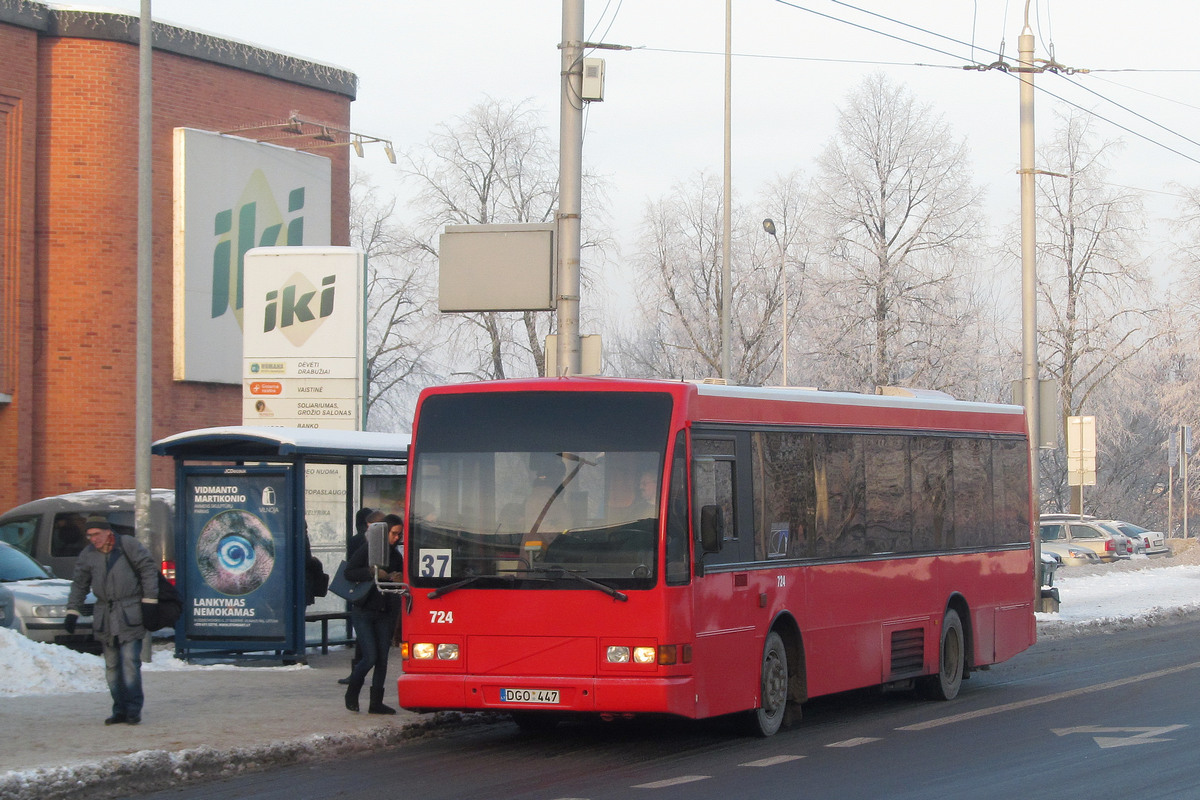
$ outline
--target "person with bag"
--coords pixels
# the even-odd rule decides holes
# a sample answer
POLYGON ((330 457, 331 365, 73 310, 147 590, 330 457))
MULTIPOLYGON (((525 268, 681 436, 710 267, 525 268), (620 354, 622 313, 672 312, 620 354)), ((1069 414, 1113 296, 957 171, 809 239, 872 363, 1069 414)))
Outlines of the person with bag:
MULTIPOLYGON (((349 539, 347 549, 347 556, 351 555, 361 546, 365 543, 367 527, 372 523, 384 521, 385 513, 365 506, 356 511, 355 522, 356 533, 349 539)), ((354 644, 354 649, 351 664, 351 674, 362 658, 362 651, 360 641, 356 638, 354 644)), ((351 682, 351 675, 338 680, 338 684, 347 685, 351 682)))
POLYGON ((105 663, 105 675, 113 702, 111 715, 103 721, 108 725, 124 723, 135 725, 140 723, 144 701, 141 674, 141 652, 146 632, 157 628, 158 572, 155 561, 146 548, 132 536, 116 536, 105 516, 92 515, 84 522, 88 544, 80 553, 76 562, 64 625, 68 633, 72 633, 81 614, 80 610, 89 590, 97 597, 93 614, 93 636, 101 642, 105 663))
MULTIPOLYGON (((396 714, 395 710, 382 702, 393 635, 402 601, 398 595, 381 592, 372 585, 360 599, 352 602, 350 614, 356 638, 362 649, 362 658, 353 667, 345 695, 345 706, 349 711, 359 712, 359 696, 368 672, 372 673, 368 714, 396 714)), ((401 539, 402 521, 397 515, 387 515, 383 522, 387 527, 387 564, 376 566, 369 565, 369 546, 365 542, 354 551, 347 562, 344 574, 349 581, 358 582, 388 581, 399 582, 403 580, 401 556, 396 546, 401 539)))

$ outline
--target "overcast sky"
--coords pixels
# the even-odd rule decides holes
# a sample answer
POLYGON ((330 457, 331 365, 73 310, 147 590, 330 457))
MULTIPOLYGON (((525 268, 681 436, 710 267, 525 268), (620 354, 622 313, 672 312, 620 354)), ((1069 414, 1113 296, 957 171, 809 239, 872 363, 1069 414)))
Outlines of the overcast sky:
MULTIPOLYGON (((1024 0, 859 0, 851 4, 828 0, 733 0, 733 179, 735 195, 749 199, 769 178, 799 169, 811 175, 814 158, 833 134, 838 106, 867 73, 881 69, 935 107, 969 145, 977 181, 988 189, 988 209, 1000 227, 1014 221, 1018 212, 1018 82, 1012 74, 962 70, 963 64, 994 62, 1000 49, 1014 62, 1024 11, 1024 0)), ((484 97, 534 103, 557 141, 561 0, 253 0, 153 0, 154 18, 349 69, 358 75, 360 89, 351 114, 355 130, 393 140, 400 151, 420 146, 437 124, 450 121, 484 97)), ((605 100, 586 111, 585 167, 609 178, 617 238, 628 252, 644 205, 705 170, 720 177, 723 164, 724 2, 717 0, 588 0, 584 10, 588 41, 628 45, 638 49, 594 53, 606 60, 605 100)), ((1200 58, 1195 42, 1200 5, 1192 0, 1036 0, 1029 15, 1039 58, 1053 57, 1066 67, 1093 70, 1086 74, 1037 76, 1037 87, 1102 115, 1101 135, 1126 140, 1113 182, 1161 194, 1171 181, 1200 186, 1200 58)), ((1063 100, 1039 90, 1035 106, 1039 141, 1050 133, 1063 100)), ((380 152, 369 152, 361 164, 380 185, 394 185, 396 172, 380 152)), ((1173 197, 1156 193, 1149 211, 1158 218, 1171 214, 1173 197)), ((101 6, 138 13, 139 0, 109 0, 101 6)))

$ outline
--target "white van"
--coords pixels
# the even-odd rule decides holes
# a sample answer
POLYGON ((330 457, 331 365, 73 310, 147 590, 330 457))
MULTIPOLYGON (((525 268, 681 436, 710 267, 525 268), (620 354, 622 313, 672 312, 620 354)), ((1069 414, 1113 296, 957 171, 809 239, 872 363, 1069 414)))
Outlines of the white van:
MULTIPOLYGON (((130 535, 134 533, 135 490, 89 490, 46 497, 14 507, 0 516, 0 539, 25 552, 60 578, 72 579, 76 558, 86 544, 84 522, 89 515, 98 514, 106 516, 116 533, 130 535)), ((174 490, 153 489, 151 500, 151 531, 142 542, 159 562, 163 575, 174 581, 174 490)))

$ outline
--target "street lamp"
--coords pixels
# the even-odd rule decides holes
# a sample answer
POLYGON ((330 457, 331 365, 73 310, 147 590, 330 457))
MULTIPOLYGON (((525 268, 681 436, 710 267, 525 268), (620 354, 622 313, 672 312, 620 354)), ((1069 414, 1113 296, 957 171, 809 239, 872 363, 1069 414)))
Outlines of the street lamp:
POLYGON ((773 238, 779 251, 779 267, 782 286, 782 304, 783 318, 782 341, 782 386, 788 386, 788 298, 787 281, 785 271, 785 255, 783 247, 778 239, 775 225, 772 219, 766 218, 762 223, 764 231, 773 238))

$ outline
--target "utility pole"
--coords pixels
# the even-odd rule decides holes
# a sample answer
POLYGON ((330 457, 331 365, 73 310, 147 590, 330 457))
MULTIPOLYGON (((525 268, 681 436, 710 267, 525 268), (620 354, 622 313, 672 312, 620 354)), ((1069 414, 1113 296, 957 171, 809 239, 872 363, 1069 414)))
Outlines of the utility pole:
POLYGON ((581 370, 581 351, 579 323, 581 241, 582 136, 582 62, 584 39, 584 0, 563 0, 561 58, 559 205, 557 216, 557 295, 556 306, 557 328, 557 371, 559 375, 579 375, 581 370))
POLYGON ((725 73, 724 96, 724 146, 722 259, 720 317, 721 339, 721 378, 729 382, 731 378, 731 191, 731 0, 726 0, 725 23, 725 73))
MULTIPOLYGON (((1029 26, 1027 0, 1024 27, 1019 40, 1020 164, 1022 296, 1023 364, 1023 398, 1029 435, 1032 514, 1038 514, 1040 510, 1039 485, 1040 480, 1039 457, 1039 401, 1036 302, 1036 272, 1034 136, 1034 37, 1029 26)), ((1040 538, 1033 536, 1035 608, 1040 608, 1041 589, 1040 582, 1040 538)))
POLYGON ((135 531, 143 542, 147 542, 152 519, 150 514, 151 484, 152 404, 153 375, 152 361, 153 317, 152 297, 153 281, 153 233, 152 214, 153 204, 152 147, 152 62, 153 54, 151 0, 141 0, 139 27, 138 181, 136 342, 135 457, 135 531))

